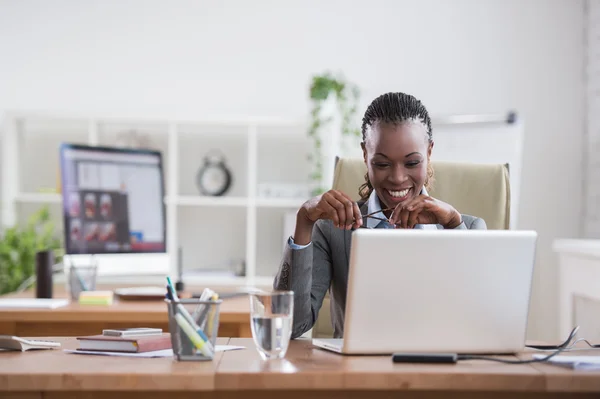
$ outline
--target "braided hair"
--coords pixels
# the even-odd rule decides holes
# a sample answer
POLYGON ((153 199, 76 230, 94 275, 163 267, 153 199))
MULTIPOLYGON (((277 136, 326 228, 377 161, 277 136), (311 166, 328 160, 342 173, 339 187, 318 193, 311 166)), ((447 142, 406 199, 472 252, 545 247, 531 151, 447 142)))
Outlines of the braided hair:
MULTIPOLYGON (((426 130, 427 139, 430 143, 433 141, 431 120, 427 110, 420 100, 411 95, 399 92, 391 92, 382 95, 373 100, 365 112, 362 122, 362 137, 363 143, 365 143, 369 128, 376 124, 381 122, 398 124, 406 122, 414 122, 423 124, 426 130)), ((363 200, 367 200, 373 190, 372 186, 367 173, 365 176, 365 183, 359 187, 359 194, 363 200)), ((433 179, 433 170, 430 163, 428 163, 427 170, 427 176, 424 187, 428 188, 433 179)))

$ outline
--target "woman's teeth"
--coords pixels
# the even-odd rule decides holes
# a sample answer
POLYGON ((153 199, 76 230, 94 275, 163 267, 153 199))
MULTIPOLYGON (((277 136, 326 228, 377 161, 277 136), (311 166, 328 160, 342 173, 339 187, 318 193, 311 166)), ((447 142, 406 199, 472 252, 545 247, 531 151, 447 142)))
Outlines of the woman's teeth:
POLYGON ((392 197, 401 198, 407 195, 410 189, 410 188, 399 191, 392 191, 388 190, 388 192, 392 197))

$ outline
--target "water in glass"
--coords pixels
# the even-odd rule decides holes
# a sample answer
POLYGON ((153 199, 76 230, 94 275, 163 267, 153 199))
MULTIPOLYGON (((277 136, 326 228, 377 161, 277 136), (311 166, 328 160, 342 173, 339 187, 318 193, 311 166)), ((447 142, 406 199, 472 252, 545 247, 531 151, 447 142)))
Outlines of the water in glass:
POLYGON ((289 292, 274 292, 276 293, 255 294, 251 296, 251 329, 254 342, 259 353, 263 359, 277 359, 285 357, 290 342, 293 320, 293 293, 289 292))
POLYGON ((285 315, 271 315, 262 317, 260 316, 252 317, 252 325, 251 325, 254 341, 264 358, 283 358, 287 350, 290 340, 292 324, 292 317, 285 315))

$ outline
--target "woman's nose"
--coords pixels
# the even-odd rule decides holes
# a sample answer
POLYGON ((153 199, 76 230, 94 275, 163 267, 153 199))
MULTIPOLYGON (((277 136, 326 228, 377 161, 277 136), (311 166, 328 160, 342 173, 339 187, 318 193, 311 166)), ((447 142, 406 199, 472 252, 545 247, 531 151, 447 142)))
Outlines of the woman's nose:
POLYGON ((398 167, 394 167, 396 168, 392 168, 392 172, 389 178, 391 182, 396 184, 400 184, 406 181, 407 179, 407 175, 405 172, 404 168, 398 167))

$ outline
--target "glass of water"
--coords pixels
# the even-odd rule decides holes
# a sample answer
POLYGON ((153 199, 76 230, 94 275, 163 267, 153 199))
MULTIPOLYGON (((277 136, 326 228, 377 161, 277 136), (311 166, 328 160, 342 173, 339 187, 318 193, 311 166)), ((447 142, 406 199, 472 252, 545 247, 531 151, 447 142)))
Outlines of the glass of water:
POLYGON ((279 359, 284 358, 288 348, 292 330, 293 315, 294 295, 292 291, 277 291, 273 292, 259 292, 250 294, 251 310, 251 329, 254 342, 257 349, 263 360, 272 359, 279 359))

